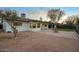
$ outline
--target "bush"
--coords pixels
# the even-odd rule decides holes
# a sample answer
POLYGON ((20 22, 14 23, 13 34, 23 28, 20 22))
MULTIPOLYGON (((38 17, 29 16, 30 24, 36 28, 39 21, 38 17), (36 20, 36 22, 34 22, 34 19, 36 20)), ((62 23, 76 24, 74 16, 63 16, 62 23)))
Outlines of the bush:
POLYGON ((64 29, 74 29, 74 26, 70 24, 57 24, 57 28, 64 29))

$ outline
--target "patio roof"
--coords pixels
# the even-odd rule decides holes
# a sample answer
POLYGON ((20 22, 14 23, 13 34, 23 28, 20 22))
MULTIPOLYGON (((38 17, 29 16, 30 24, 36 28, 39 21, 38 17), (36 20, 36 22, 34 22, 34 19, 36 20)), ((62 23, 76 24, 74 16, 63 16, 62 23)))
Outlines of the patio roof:
POLYGON ((48 23, 50 22, 38 20, 26 18, 24 19, 18 19, 15 21, 26 22, 39 22, 44 23, 48 23))

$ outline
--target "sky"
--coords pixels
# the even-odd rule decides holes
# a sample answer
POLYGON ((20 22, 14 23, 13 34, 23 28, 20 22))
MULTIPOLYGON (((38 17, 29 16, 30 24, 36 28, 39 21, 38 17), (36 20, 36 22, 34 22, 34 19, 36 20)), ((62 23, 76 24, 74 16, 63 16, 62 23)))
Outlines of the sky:
POLYGON ((79 14, 79 7, 0 7, 0 9, 7 9, 7 8, 12 10, 16 10, 16 12, 17 10, 19 17, 21 13, 25 13, 26 14, 26 18, 30 18, 39 20, 40 18, 41 17, 42 17, 44 21, 49 21, 51 19, 47 18, 47 14, 48 10, 55 8, 53 9, 57 8, 55 9, 60 9, 64 11, 65 12, 65 16, 62 18, 64 19, 68 16, 70 15, 79 14))

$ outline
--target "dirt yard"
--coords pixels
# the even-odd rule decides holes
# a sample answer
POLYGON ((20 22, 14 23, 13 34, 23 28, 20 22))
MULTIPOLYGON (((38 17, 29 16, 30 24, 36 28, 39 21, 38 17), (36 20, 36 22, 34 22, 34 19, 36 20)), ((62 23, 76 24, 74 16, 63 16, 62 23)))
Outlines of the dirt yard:
POLYGON ((3 52, 7 51, 8 52, 75 52, 79 51, 79 40, 77 39, 73 39, 69 38, 59 37, 54 35, 50 35, 44 34, 37 32, 20 32, 18 34, 17 32, 17 36, 16 39, 13 39, 13 34, 11 33, 0 33, 0 51, 3 52))

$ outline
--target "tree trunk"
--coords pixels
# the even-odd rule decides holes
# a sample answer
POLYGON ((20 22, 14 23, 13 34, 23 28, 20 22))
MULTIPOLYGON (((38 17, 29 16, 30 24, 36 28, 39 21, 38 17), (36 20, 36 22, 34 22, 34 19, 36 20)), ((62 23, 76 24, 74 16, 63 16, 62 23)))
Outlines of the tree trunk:
POLYGON ((16 38, 16 32, 17 34, 16 26, 13 25, 12 27, 14 35, 14 38, 16 38))
POLYGON ((54 24, 54 30, 58 29, 57 28, 56 24, 54 24))
POLYGON ((58 32, 57 29, 57 25, 55 23, 54 25, 54 32, 58 32))
POLYGON ((17 34, 16 29, 15 27, 13 32, 14 34, 14 38, 16 38, 16 32, 17 34))
POLYGON ((16 28, 13 23, 9 23, 8 21, 9 26, 10 25, 14 35, 14 38, 16 38, 16 34, 17 32, 16 28))

